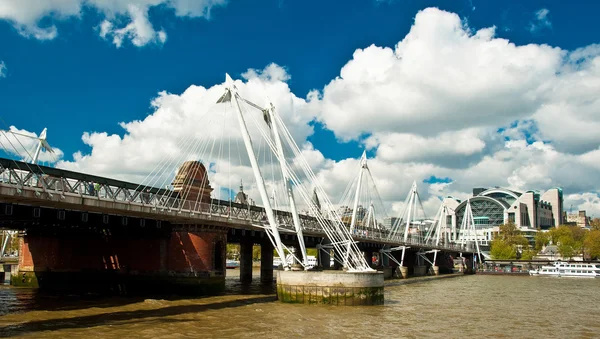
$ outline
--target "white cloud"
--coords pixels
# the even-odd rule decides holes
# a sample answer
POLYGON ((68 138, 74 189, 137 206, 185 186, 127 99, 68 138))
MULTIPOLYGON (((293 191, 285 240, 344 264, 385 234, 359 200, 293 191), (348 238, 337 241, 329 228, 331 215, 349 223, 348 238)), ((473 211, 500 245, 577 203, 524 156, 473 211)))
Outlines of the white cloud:
POLYGON ((55 23, 71 18, 81 18, 83 11, 88 10, 96 11, 104 18, 99 25, 99 35, 106 39, 110 38, 117 47, 121 47, 124 41, 129 41, 136 46, 143 46, 150 43, 163 44, 167 38, 167 33, 162 29, 158 29, 150 22, 148 13, 151 8, 155 7, 163 11, 172 11, 176 17, 188 17, 193 18, 202 17, 209 18, 211 9, 216 6, 222 6, 226 5, 226 0, 93 0, 46 0, 42 1, 18 0, 3 0, 0 4, 0 18, 11 22, 20 34, 27 37, 33 37, 40 40, 52 40, 59 34, 55 23), (44 25, 40 26, 43 20, 44 25))
MULTIPOLYGON (((440 196, 450 195, 465 199, 474 187, 506 186, 512 188, 545 190, 554 186, 562 186, 567 194, 596 194, 600 189, 600 134, 596 133, 600 114, 600 47, 593 45, 570 51, 556 47, 532 44, 520 46, 498 37, 494 27, 473 31, 455 14, 431 8, 419 12, 410 31, 393 49, 373 46, 358 50, 341 70, 340 75, 321 90, 311 91, 305 100, 291 92, 287 83, 290 75, 284 68, 273 64, 262 70, 249 70, 242 75, 247 82, 235 82, 241 91, 260 104, 266 102, 265 93, 276 105, 306 157, 334 202, 338 201, 355 172, 358 159, 333 160, 325 158, 317 148, 337 145, 311 145, 305 141, 312 132, 311 122, 316 118, 343 140, 357 140, 377 155, 369 163, 384 202, 397 214, 413 180, 417 181, 428 215, 435 213, 440 196), (431 176, 451 178, 452 184, 435 184, 428 187, 421 182, 431 176)), ((221 129, 239 131, 235 118, 221 125, 203 123, 209 107, 224 90, 221 84, 209 88, 191 86, 182 94, 161 93, 153 102, 154 111, 143 120, 123 123, 124 136, 95 132, 84 134, 84 142, 91 147, 91 152, 75 154, 74 161, 62 161, 59 166, 103 175, 114 176, 140 182, 161 160, 174 158, 184 153, 184 148, 176 143, 183 138, 200 138, 207 129, 209 134, 221 129)), ((253 183, 251 171, 235 162, 230 166, 234 175, 213 174, 218 184, 236 188, 238 179, 253 183)), ((99 29, 107 35, 115 29, 110 18, 99 29)), ((575 200, 580 206, 594 208, 587 200, 575 200)))
POLYGON ((7 69, 6 65, 4 61, 0 61, 0 78, 4 78, 6 77, 6 73, 7 69))
POLYGON ((534 13, 534 18, 529 24, 528 29, 533 33, 545 28, 550 28, 553 26, 552 25, 548 17, 548 15, 550 11, 549 10, 545 8, 541 8, 534 13))
MULTIPOLYGON (((249 167, 237 117, 227 104, 214 104, 224 92, 224 85, 218 84, 209 88, 193 85, 180 94, 160 93, 152 102, 153 112, 142 120, 120 123, 125 135, 108 134, 103 132, 85 132, 82 141, 92 149, 90 153, 77 152, 72 161, 60 161, 58 167, 117 178, 161 187, 170 183, 177 167, 185 160, 200 160, 211 166, 211 186, 221 188, 230 188, 236 190, 241 179, 245 184, 245 189, 257 201, 259 197, 254 182, 252 171, 249 167)), ((325 160, 309 143, 302 142, 314 132, 308 123, 316 115, 311 102, 294 96, 286 83, 278 79, 290 79, 284 69, 272 63, 265 70, 246 72, 247 82, 235 81, 241 95, 262 107, 266 107, 267 97, 272 101, 294 139, 299 140, 299 144, 309 163, 314 167, 325 160)), ((271 156, 254 123, 265 126, 261 112, 244 108, 244 112, 249 131, 254 141, 255 151, 261 164, 274 162, 275 158, 271 156)), ((267 182, 281 175, 276 167, 268 166, 262 170, 267 182)))
MULTIPOLYGON (((23 129, 19 129, 14 126, 10 126, 8 131, 0 130, 0 149, 9 155, 16 156, 21 160, 31 162, 34 157, 37 148, 39 144, 38 138, 38 134, 23 129), (17 133, 19 134, 13 134, 12 132, 17 133)), ((52 146, 51 135, 47 141, 52 148, 54 152, 53 154, 42 148, 37 161, 44 163, 54 163, 60 160, 63 156, 63 152, 58 148, 52 146)))

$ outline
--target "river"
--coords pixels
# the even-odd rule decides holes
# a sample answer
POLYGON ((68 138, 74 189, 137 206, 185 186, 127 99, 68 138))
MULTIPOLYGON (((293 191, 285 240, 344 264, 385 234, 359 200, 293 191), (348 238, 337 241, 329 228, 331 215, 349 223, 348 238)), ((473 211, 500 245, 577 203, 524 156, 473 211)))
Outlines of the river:
POLYGON ((274 286, 242 285, 237 281, 237 271, 228 270, 226 295, 194 299, 160 298, 109 298, 43 295, 31 290, 0 287, 0 337, 45 338, 238 338, 284 338, 293 337, 338 338, 402 337, 411 338, 600 338, 600 279, 579 279, 514 276, 464 276, 397 286, 385 286, 385 306, 343 307, 281 304, 274 299, 274 286))

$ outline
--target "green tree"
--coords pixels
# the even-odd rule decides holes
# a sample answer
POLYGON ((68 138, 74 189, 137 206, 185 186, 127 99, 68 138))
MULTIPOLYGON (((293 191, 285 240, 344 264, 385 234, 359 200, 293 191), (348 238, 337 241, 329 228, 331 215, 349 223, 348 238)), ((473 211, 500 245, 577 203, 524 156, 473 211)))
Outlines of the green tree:
POLYGON ((593 220, 592 218, 590 225, 593 231, 594 230, 600 230, 600 218, 594 218, 593 220))
POLYGON ((583 253, 584 244, 584 240, 586 236, 586 231, 577 226, 561 225, 558 227, 553 229, 549 232, 553 243, 557 244, 557 248, 562 257, 569 259, 575 256, 583 253))
POLYGON ((499 226, 498 238, 509 245, 514 246, 522 245, 520 246, 528 246, 529 244, 526 238, 523 236, 521 231, 517 227, 514 223, 510 222, 499 226))
POLYGON ((551 239, 550 236, 549 232, 541 232, 541 231, 536 233, 535 240, 535 249, 538 251, 542 250, 543 247, 548 245, 551 239))
POLYGON ((536 255, 538 251, 531 249, 527 249, 522 252, 520 260, 531 260, 536 255))
POLYGON ((505 241, 499 238, 492 240, 491 244, 490 253, 493 259, 501 260, 510 259, 516 259, 516 252, 515 247, 511 245, 505 241))
POLYGON ((587 233, 584 242, 584 246, 587 251, 587 253, 592 259, 596 259, 600 258, 600 229, 593 229, 587 233))
POLYGON ((261 246, 255 245, 254 244, 252 251, 252 257, 253 261, 259 261, 261 258, 261 246))
POLYGON ((227 244, 226 248, 227 254, 227 258, 230 259, 235 259, 233 260, 239 259, 239 247, 241 247, 237 244, 227 244))

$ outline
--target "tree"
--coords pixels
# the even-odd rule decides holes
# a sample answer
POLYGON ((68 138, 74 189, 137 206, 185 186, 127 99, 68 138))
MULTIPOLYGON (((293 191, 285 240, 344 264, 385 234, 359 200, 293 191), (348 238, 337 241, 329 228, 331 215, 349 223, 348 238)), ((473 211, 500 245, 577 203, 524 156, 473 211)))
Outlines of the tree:
POLYGON ((530 249, 527 249, 522 252, 520 260, 532 260, 535 255, 536 255, 538 251, 530 249))
POLYGON ((516 259, 516 251, 514 247, 503 240, 499 238, 492 240, 491 244, 490 253, 493 259, 499 260, 512 259, 516 259))
POLYGON ((557 248, 562 257, 570 259, 571 258, 582 253, 586 231, 577 226, 562 225, 550 231, 550 236, 552 240, 557 246, 557 248))
POLYGON ((593 231, 594 230, 600 230, 600 218, 594 218, 593 220, 592 218, 590 225, 593 231))
POLYGON ((541 231, 536 233, 535 240, 535 250, 539 252, 543 247, 548 245, 550 241, 550 236, 549 232, 541 232, 541 231))
POLYGON ((514 223, 510 222, 499 226, 499 231, 498 238, 502 240, 508 244, 512 246, 516 246, 518 245, 525 246, 529 245, 527 239, 523 236, 521 231, 517 227, 514 223))
POLYGON ((588 254, 592 259, 596 259, 600 258, 600 229, 593 229, 587 233, 584 242, 584 246, 586 249, 588 254))

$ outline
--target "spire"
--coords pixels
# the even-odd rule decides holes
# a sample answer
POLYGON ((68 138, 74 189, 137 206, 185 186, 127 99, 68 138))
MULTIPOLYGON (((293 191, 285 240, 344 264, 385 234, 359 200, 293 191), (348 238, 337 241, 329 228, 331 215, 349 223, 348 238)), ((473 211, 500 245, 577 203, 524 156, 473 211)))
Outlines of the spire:
POLYGON ((317 206, 318 210, 321 210, 321 205, 318 196, 316 188, 316 186, 313 190, 313 203, 317 206))
POLYGON ((243 181, 244 180, 240 179, 240 192, 244 193, 243 192, 243 181))

